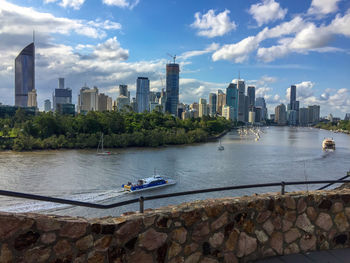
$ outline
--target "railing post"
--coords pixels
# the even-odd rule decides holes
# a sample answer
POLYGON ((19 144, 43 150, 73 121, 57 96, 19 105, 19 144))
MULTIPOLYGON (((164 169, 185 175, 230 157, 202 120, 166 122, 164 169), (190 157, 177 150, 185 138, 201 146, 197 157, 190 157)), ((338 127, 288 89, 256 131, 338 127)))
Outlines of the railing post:
POLYGON ((284 195, 285 193, 285 183, 283 180, 281 183, 281 195, 284 195))
POLYGON ((139 199, 140 213, 144 213, 144 198, 142 195, 139 199))

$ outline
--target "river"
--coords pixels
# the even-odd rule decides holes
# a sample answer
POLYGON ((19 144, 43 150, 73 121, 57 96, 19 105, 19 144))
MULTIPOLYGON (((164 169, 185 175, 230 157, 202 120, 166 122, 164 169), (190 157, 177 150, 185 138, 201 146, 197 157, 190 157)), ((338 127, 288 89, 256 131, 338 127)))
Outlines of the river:
MULTIPOLYGON (((153 175, 155 169, 160 174, 178 181, 175 185, 143 192, 143 196, 223 186, 299 180, 337 179, 345 175, 350 169, 350 136, 312 128, 266 127, 262 129, 260 141, 255 141, 253 136, 240 137, 236 131, 230 132, 221 139, 224 151, 217 151, 218 142, 212 142, 182 146, 173 146, 157 148, 139 148, 111 149, 113 154, 109 156, 98 156, 95 150, 71 150, 24 152, 0 152, 0 189, 65 198, 88 202, 106 204, 138 197, 140 193, 126 193, 121 190, 121 184, 153 175), (321 147, 323 137, 333 137, 336 143, 336 150, 332 152, 324 152, 321 147)), ((89 217, 116 216, 124 212, 138 209, 138 204, 106 210, 93 209, 6 197, 0 197, 0 211, 17 212, 36 212, 50 214, 69 215, 89 217)), ((156 200, 145 202, 145 209, 180 203, 193 200, 217 197, 247 195, 270 191, 279 191, 280 187, 217 192, 156 200)), ((288 186, 286 190, 307 190, 306 186, 288 186)), ((318 186, 309 186, 309 189, 314 189, 318 186)))

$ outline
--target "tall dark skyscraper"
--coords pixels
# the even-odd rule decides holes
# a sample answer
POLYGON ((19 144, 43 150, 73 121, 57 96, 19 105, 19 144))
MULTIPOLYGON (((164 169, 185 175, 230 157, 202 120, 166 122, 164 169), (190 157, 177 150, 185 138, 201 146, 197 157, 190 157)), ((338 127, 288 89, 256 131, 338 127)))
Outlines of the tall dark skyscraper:
POLYGON ((126 85, 119 85, 119 96, 123 96, 128 97, 128 86, 126 85))
POLYGON ((248 107, 249 111, 252 111, 255 105, 255 87, 253 86, 248 86, 247 90, 248 100, 248 107))
POLYGON ((138 112, 141 113, 145 111, 149 111, 149 88, 150 90, 149 79, 146 77, 139 77, 137 78, 137 82, 136 99, 138 108, 138 112))
POLYGON ((179 102, 179 64, 173 63, 171 63, 166 65, 166 94, 167 98, 165 108, 166 112, 168 112, 176 116, 177 114, 177 106, 179 102))
POLYGON ((35 91, 35 47, 33 42, 24 48, 15 59, 15 106, 27 107, 28 103, 28 92, 35 91))
POLYGON ((290 106, 292 110, 295 110, 294 107, 296 99, 296 87, 295 85, 291 85, 290 92, 290 106))

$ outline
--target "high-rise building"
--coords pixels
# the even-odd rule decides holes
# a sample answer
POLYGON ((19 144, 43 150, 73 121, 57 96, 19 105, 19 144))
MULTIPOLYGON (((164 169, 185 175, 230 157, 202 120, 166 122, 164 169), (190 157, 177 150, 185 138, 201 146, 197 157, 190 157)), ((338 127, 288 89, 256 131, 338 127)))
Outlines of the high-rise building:
POLYGON ((28 106, 28 92, 35 90, 35 47, 33 42, 23 49, 15 59, 15 106, 26 107, 28 106))
POLYGON ((300 108, 299 111, 299 125, 302 126, 307 126, 308 124, 308 108, 300 108))
POLYGON ((256 106, 254 111, 255 113, 255 122, 260 123, 262 120, 262 107, 258 106, 256 106))
POLYGON ((246 102, 245 95, 245 84, 244 80, 239 79, 237 80, 238 96, 238 121, 244 122, 246 119, 245 115, 246 111, 245 102, 246 102))
POLYGON ((112 98, 111 98, 103 93, 99 93, 101 94, 98 94, 98 111, 108 111, 112 110, 112 98))
POLYGON ((33 107, 37 108, 37 94, 35 89, 34 89, 28 92, 28 99, 27 106, 29 107, 33 107))
POLYGON ((290 101, 291 109, 295 110, 294 109, 294 105, 293 107, 295 100, 296 102, 296 87, 295 85, 291 85, 290 90, 290 101))
POLYGON ((201 98, 200 97, 198 106, 199 110, 199 117, 207 116, 208 115, 207 108, 207 103, 206 99, 201 98))
POLYGON ((222 90, 218 90, 217 93, 217 105, 216 109, 218 114, 221 115, 222 115, 222 108, 225 104, 226 106, 226 95, 222 90))
POLYGON ((238 120, 238 93, 237 84, 235 83, 230 83, 226 90, 226 105, 227 105, 233 108, 233 120, 238 120))
POLYGON ((284 104, 282 104, 278 105, 275 109, 275 122, 279 125, 286 125, 287 122, 286 117, 286 108, 284 104))
POLYGON ((258 97, 257 99, 256 97, 256 101, 255 103, 256 107, 261 107, 261 120, 264 121, 267 119, 267 109, 265 99, 262 97, 258 97))
POLYGON ((193 116, 194 118, 198 118, 199 116, 199 104, 195 102, 191 104, 190 105, 190 110, 194 111, 193 112, 193 116))
POLYGON ((296 116, 296 120, 287 118, 289 124, 291 125, 295 125, 294 122, 298 123, 299 115, 299 101, 296 101, 296 87, 295 85, 291 85, 290 90, 290 103, 288 109, 288 110, 292 110, 296 111, 295 116, 294 113, 287 115, 292 117, 296 116))
POLYGON ((173 63, 171 63, 166 65, 166 91, 167 99, 165 107, 166 112, 168 112, 176 117, 177 113, 177 106, 179 102, 179 64, 173 63))
POLYGON ((51 101, 48 99, 47 98, 44 102, 44 111, 47 112, 51 111, 51 101))
POLYGON ((58 104, 72 104, 72 90, 68 88, 65 88, 64 83, 64 78, 59 78, 58 81, 58 88, 55 89, 53 96, 53 111, 57 111, 58 104))
POLYGON ((349 121, 350 119, 350 113, 346 113, 346 116, 345 114, 344 120, 349 121))
POLYGON ((98 89, 99 88, 95 87, 91 89, 85 86, 80 89, 80 93, 78 96, 78 113, 86 114, 89 111, 97 111, 98 109, 98 89))
POLYGON ((233 107, 228 105, 224 105, 222 108, 222 116, 228 120, 234 120, 235 116, 234 117, 235 111, 233 107))
POLYGON ((119 96, 122 96, 129 97, 128 88, 128 86, 126 85, 119 85, 119 96))
POLYGON ((293 126, 297 125, 297 111, 295 110, 288 110, 287 113, 287 117, 288 123, 289 125, 293 125, 293 126))
POLYGON ((146 77, 138 77, 137 79, 137 83, 136 98, 138 110, 137 112, 141 113, 145 111, 149 111, 149 90, 150 92, 149 79, 146 77))
MULTIPOLYGON (((244 96, 245 101, 244 102, 244 122, 248 122, 249 118, 249 98, 248 96, 244 96)), ((252 111, 254 111, 254 105, 252 108, 252 111)))
POLYGON ((130 105, 133 111, 136 112, 137 112, 138 108, 136 99, 137 98, 133 97, 130 103, 130 105))
POLYGON ((248 121, 249 123, 254 124, 255 122, 255 120, 256 116, 254 111, 249 111, 248 121))
POLYGON ((210 93, 209 96, 209 114, 211 117, 216 116, 217 108, 216 110, 217 100, 217 95, 214 93, 210 93))
POLYGON ((308 120, 309 124, 315 124, 319 122, 320 118, 320 106, 318 105, 311 105, 313 106, 308 106, 308 120))
POLYGON ((121 96, 118 96, 116 100, 116 104, 118 111, 125 110, 128 108, 129 107, 126 107, 130 105, 130 101, 128 97, 123 95, 119 95, 121 96))
POLYGON ((249 111, 253 110, 252 109, 255 105, 255 87, 253 86, 248 86, 247 88, 248 104, 249 111))

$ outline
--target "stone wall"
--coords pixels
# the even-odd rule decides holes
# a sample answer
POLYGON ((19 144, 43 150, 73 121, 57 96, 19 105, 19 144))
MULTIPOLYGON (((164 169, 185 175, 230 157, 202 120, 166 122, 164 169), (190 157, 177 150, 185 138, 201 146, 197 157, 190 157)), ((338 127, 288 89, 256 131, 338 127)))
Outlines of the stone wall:
POLYGON ((35 214, 0 214, 0 262, 135 262, 139 263, 158 262, 186 263, 245 262, 270 256, 320 250, 349 247, 350 190, 345 189, 337 191, 319 191, 307 193, 303 192, 291 193, 285 195, 273 194, 256 195, 247 197, 214 199, 199 201, 147 211, 143 214, 133 213, 116 218, 89 219, 39 215, 35 214))

